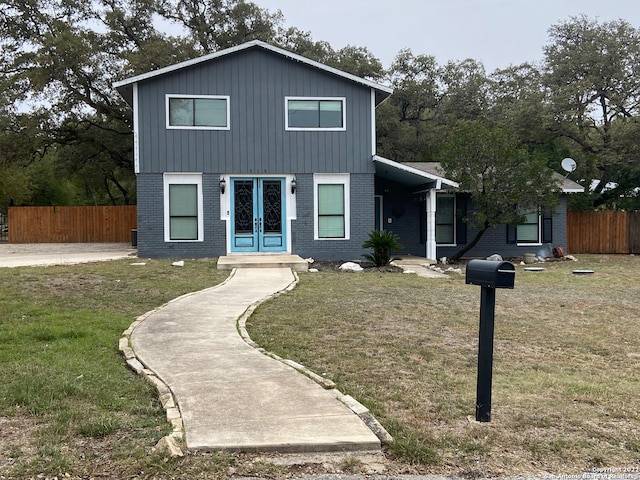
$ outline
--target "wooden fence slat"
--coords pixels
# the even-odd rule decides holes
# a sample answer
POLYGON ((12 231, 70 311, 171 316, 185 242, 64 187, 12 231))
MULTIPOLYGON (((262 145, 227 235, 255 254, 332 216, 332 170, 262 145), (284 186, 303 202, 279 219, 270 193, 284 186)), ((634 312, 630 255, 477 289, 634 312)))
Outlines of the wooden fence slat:
POLYGON ((9 234, 8 239, 10 243, 127 243, 131 241, 131 230, 137 227, 137 206, 82 206, 64 207, 10 207, 8 217, 9 234))

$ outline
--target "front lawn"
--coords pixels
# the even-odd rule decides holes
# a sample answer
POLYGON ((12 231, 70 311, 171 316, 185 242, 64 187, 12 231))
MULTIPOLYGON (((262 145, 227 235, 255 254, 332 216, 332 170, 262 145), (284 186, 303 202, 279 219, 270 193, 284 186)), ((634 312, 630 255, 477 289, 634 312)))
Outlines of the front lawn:
MULTIPOLYGON (((180 295, 220 283, 227 276, 211 261, 187 261, 183 268, 172 266, 170 260, 151 260, 144 265, 131 265, 132 259, 71 266, 0 268, 0 442, 0 479, 43 478, 107 478, 141 478, 168 475, 183 468, 182 464, 166 462, 162 456, 149 454, 158 439, 170 431, 155 388, 127 368, 118 348, 118 338, 136 317, 180 295)), ((194 478, 200 470, 208 471, 213 479, 225 472, 230 459, 210 456, 185 469, 185 478, 194 478)))
MULTIPOLYGON (((388 473, 443 472, 467 477, 546 472, 567 474, 593 471, 599 468, 632 469, 640 467, 640 347, 640 283, 636 280, 640 259, 632 256, 579 256, 579 262, 544 264, 544 272, 526 272, 518 265, 515 289, 497 291, 492 423, 479 425, 473 422, 480 287, 464 285, 464 277, 452 273, 448 279, 427 279, 405 274, 371 269, 362 274, 333 272, 303 273, 298 288, 261 306, 249 320, 248 331, 260 345, 334 380, 340 389, 366 404, 397 440, 388 450, 388 473), (593 275, 576 276, 572 269, 594 269, 593 275)), ((128 370, 117 346, 121 333, 139 315, 182 294, 218 284, 227 276, 210 261, 187 261, 184 267, 173 267, 170 260, 153 260, 140 267, 125 260, 84 265, 0 269, 0 478, 221 478, 230 473, 275 477, 312 470, 275 467, 263 459, 227 454, 192 454, 172 460, 151 452, 151 447, 170 430, 153 387, 128 370)), ((346 459, 340 468, 358 472, 358 459, 346 459)))
POLYGON ((336 382, 339 389, 365 403, 396 439, 388 454, 408 471, 448 473, 465 476, 494 476, 525 473, 575 474, 610 467, 638 471, 640 455, 640 256, 579 256, 579 262, 544 263, 542 272, 529 272, 517 265, 515 290, 497 290, 493 382, 492 423, 475 424, 476 371, 480 287, 465 285, 463 276, 451 273, 448 279, 426 279, 406 274, 385 272, 345 273, 323 272, 302 274, 298 288, 260 307, 249 320, 248 329, 253 339, 266 349, 296 361, 336 382), (573 269, 593 269, 593 274, 575 275, 573 269))

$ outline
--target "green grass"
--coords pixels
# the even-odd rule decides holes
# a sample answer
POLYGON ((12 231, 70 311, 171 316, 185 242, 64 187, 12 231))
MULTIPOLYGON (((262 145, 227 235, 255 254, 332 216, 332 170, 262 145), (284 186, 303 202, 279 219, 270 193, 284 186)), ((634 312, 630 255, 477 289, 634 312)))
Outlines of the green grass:
POLYGON ((474 423, 480 288, 464 284, 464 277, 454 274, 445 280, 425 279, 410 275, 387 273, 340 274, 329 272, 302 274, 297 289, 258 308, 247 326, 251 337, 263 347, 283 357, 290 358, 335 381, 339 389, 366 404, 396 439, 388 454, 401 464, 421 465, 422 471, 471 475, 478 470, 484 475, 501 475, 528 472, 580 473, 598 467, 640 466, 640 283, 637 279, 640 268, 640 256, 585 256, 578 262, 546 263, 544 272, 526 272, 518 265, 514 290, 497 290, 493 382, 492 423, 474 423), (572 274, 572 269, 594 269, 596 274, 581 276, 572 274))
MULTIPOLYGON (((603 467, 637 467, 640 463, 640 295, 640 256, 580 256, 580 262, 545 264, 545 272, 530 273, 517 266, 516 289, 497 291, 492 423, 473 423, 480 288, 465 285, 462 275, 440 280, 386 272, 302 274, 298 288, 259 307, 247 325, 252 338, 269 350, 297 361, 336 382, 341 390, 367 405, 397 440, 387 451, 390 472, 421 472, 492 476, 530 472, 577 473, 603 467), (596 270, 593 276, 576 276, 570 272, 576 268, 596 270)), ((178 459, 167 459, 150 448, 170 430, 154 388, 127 368, 117 346, 122 332, 139 315, 180 295, 220 283, 225 277, 211 261, 187 261, 184 268, 171 267, 171 260, 154 260, 141 267, 127 260, 84 265, 38 268, 0 269, 0 473, 8 479, 54 476, 124 478, 223 478, 231 468, 239 475, 285 476, 292 473, 267 461, 228 454, 195 454, 178 459)), ((345 471, 358 471, 360 461, 353 456, 337 467, 345 471)))
MULTIPOLYGON (((13 434, 0 436, 0 473, 8 478, 29 478, 40 474, 51 475, 72 474, 80 476, 106 472, 114 479, 145 473, 179 471, 185 468, 179 461, 159 461, 148 451, 169 429, 154 387, 126 368, 123 357, 118 350, 118 338, 136 317, 180 295, 220 283, 225 277, 212 261, 187 261, 184 268, 173 267, 170 260, 153 260, 142 266, 131 266, 131 259, 111 262, 61 267, 0 269, 0 431, 6 425, 11 425, 13 434)), ((189 468, 211 470, 213 478, 221 473, 209 464, 212 457, 204 457, 189 468)))

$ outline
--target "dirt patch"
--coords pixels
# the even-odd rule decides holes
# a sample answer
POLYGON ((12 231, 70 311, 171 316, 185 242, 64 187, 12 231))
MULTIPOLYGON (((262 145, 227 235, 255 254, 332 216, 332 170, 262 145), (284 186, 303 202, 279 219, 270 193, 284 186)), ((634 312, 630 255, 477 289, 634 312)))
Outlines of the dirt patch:
MULTIPOLYGON (((372 262, 356 261, 358 262, 350 261, 360 265, 364 269, 364 273, 380 273, 384 272, 393 273, 402 273, 402 269, 393 265, 389 265, 378 267, 372 262)), ((341 272, 340 266, 347 262, 345 259, 341 261, 316 261, 309 265, 309 269, 317 269, 318 271, 341 272)), ((343 272, 346 273, 354 273, 352 272, 343 272)))
POLYGON ((34 418, 19 412, 10 417, 6 417, 0 416, 0 472, 6 472, 10 470, 15 463, 17 459, 27 457, 33 456, 36 450, 33 444, 33 440, 37 435, 41 427, 34 418))

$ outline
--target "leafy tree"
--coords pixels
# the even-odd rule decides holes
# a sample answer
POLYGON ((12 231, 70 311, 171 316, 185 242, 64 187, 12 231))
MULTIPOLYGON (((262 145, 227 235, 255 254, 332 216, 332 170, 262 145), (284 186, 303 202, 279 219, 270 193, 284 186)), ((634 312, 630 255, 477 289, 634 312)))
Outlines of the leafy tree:
POLYGON ((394 91, 393 95, 379 107, 377 112, 378 142, 380 154, 398 161, 429 161, 435 159, 440 139, 461 120, 473 120, 486 117, 490 99, 489 94, 490 81, 481 63, 470 59, 460 62, 450 62, 440 67, 433 56, 425 55, 415 55, 408 49, 399 52, 392 65, 389 74, 394 91))
MULTIPOLYGON (((278 27, 282 24, 284 19, 281 12, 271 13, 251 2, 246 2, 242 0, 160 0, 157 13, 163 17, 178 24, 186 33, 187 44, 192 45, 194 51, 203 54, 231 47, 248 41, 255 40, 271 41, 275 36, 278 27)), ((153 5, 149 4, 145 10, 154 13, 153 5)))
POLYGON ((639 185, 640 153, 640 30, 623 20, 600 23, 580 15, 550 27, 550 44, 545 46, 545 62, 544 81, 549 93, 550 104, 554 120, 555 136, 564 141, 564 145, 575 152, 586 188, 595 180, 596 186, 593 193, 592 208, 604 205, 615 207, 621 196, 628 198, 639 185))
POLYGON ((408 48, 399 52, 391 66, 389 75, 394 92, 391 97, 377 108, 378 149, 382 155, 397 161, 423 161, 430 150, 432 129, 435 124, 434 114, 441 95, 439 87, 439 68, 434 57, 427 55, 414 55, 408 48))
POLYGON ((491 76, 490 100, 491 106, 489 116, 492 121, 509 129, 516 135, 522 143, 534 148, 548 144, 553 138, 550 134, 550 130, 552 119, 547 103, 547 93, 543 81, 543 74, 539 68, 529 63, 518 65, 496 70, 491 76))
MULTIPOLYGON (((103 0, 87 2, 76 0, 0 0, 0 115, 18 109, 28 113, 21 118, 14 116, 2 125, 0 139, 20 139, 21 143, 5 142, 7 156, 16 168, 38 161, 49 153, 54 155, 65 175, 80 183, 89 203, 135 203, 135 185, 133 174, 133 123, 130 109, 112 88, 113 81, 152 70, 255 39, 271 42, 357 75, 380 79, 383 71, 380 62, 365 48, 349 46, 335 52, 326 42, 314 42, 310 34, 294 29, 284 29, 282 12, 272 13, 244 0, 103 0), (177 35, 169 36, 159 31, 160 22, 168 22, 181 29, 177 35)), ((39 189, 39 203, 45 189, 39 189)))
POLYGON ((463 219, 477 231, 476 237, 450 258, 456 261, 476 245, 488 229, 503 224, 517 225, 524 222, 524 213, 539 209, 548 209, 554 207, 557 202, 559 185, 552 177, 552 172, 548 168, 544 159, 533 157, 526 148, 521 147, 515 135, 501 127, 489 127, 486 123, 479 121, 463 121, 452 131, 445 141, 440 151, 441 164, 447 176, 459 182, 462 190, 469 191, 474 209, 471 217, 463 219))
POLYGON ((453 125, 461 120, 474 120, 486 117, 489 106, 489 94, 491 83, 482 64, 474 59, 467 59, 460 62, 454 62, 450 61, 440 69, 440 79, 442 86, 442 96, 438 110, 438 115, 442 118, 441 123, 448 125, 453 125))
POLYGON ((357 76, 378 81, 384 77, 384 70, 379 60, 366 47, 358 47, 349 45, 339 50, 335 51, 327 41, 314 41, 310 32, 304 32, 294 27, 285 29, 280 27, 279 32, 272 41, 277 45, 285 49, 319 62, 357 76))

